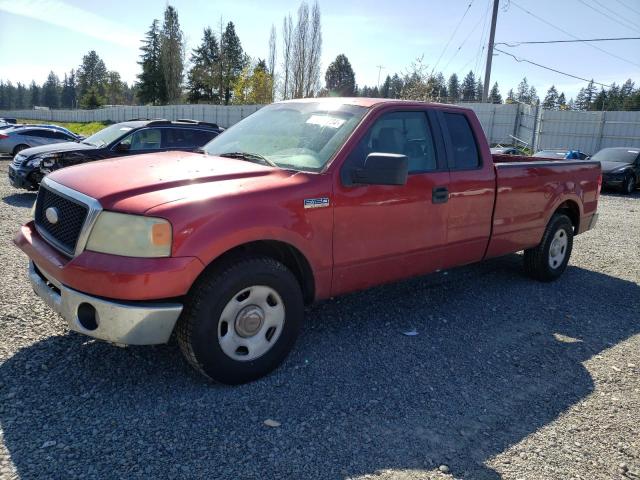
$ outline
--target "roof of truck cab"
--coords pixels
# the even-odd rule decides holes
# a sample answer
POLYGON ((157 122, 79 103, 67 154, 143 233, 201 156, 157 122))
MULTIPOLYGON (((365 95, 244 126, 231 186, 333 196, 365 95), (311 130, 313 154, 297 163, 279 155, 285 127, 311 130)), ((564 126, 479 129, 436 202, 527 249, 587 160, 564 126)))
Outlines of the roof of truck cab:
POLYGON ((328 103, 348 105, 358 106, 366 108, 370 108, 381 104, 390 105, 406 106, 410 105, 414 106, 427 105, 435 105, 450 108, 458 108, 462 109, 465 107, 460 107, 455 105, 432 102, 427 102, 411 100, 404 100, 384 98, 354 97, 320 97, 318 98, 305 98, 288 100, 277 103, 302 103, 306 102, 321 103, 328 103))

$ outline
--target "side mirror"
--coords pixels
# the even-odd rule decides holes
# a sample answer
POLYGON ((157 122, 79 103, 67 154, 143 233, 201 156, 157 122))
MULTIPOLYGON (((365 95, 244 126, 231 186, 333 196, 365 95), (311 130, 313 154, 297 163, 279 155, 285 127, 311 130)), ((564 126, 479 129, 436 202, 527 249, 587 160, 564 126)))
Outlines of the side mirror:
POLYGON ((130 150, 131 146, 130 144, 126 143, 120 143, 116 146, 115 150, 118 152, 126 152, 130 150))
POLYGON ((370 153, 366 159, 363 168, 359 169, 355 169, 351 171, 351 178, 352 184, 387 185, 406 185, 408 174, 408 158, 406 155, 387 153, 370 153))

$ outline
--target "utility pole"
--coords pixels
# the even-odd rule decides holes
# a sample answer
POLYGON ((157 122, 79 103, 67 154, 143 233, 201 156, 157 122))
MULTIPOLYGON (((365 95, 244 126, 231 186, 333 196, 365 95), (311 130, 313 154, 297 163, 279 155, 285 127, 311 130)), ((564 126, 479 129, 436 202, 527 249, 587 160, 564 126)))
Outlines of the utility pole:
POLYGON ((484 86, 482 98, 482 102, 487 102, 490 85, 490 81, 492 61, 494 45, 495 33, 498 12, 499 0, 493 0, 493 8, 491 25, 487 55, 486 65, 484 81, 484 86))
POLYGON ((381 65, 378 65, 377 68, 379 69, 377 85, 378 90, 379 90, 380 84, 380 80, 381 70, 385 67, 381 65))

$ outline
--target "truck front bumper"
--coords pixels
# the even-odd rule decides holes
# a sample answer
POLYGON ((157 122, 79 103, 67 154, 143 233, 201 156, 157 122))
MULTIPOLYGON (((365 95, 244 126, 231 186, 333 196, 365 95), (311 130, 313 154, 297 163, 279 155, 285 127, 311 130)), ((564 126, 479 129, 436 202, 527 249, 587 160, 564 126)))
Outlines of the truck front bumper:
POLYGON ((85 294, 61 284, 31 261, 29 265, 29 278, 34 290, 51 308, 62 316, 71 330, 100 339, 119 344, 144 345, 167 343, 183 307, 180 303, 120 302, 105 299, 85 294))

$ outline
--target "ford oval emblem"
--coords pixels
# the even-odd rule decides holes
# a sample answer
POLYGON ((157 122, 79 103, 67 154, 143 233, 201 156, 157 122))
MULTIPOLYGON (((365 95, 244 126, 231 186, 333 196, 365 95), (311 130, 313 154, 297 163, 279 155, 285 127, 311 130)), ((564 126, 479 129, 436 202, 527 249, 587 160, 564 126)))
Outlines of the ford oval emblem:
POLYGON ((48 207, 45 212, 45 216, 47 220, 50 224, 57 224, 59 220, 59 214, 58 210, 54 207, 48 207))

